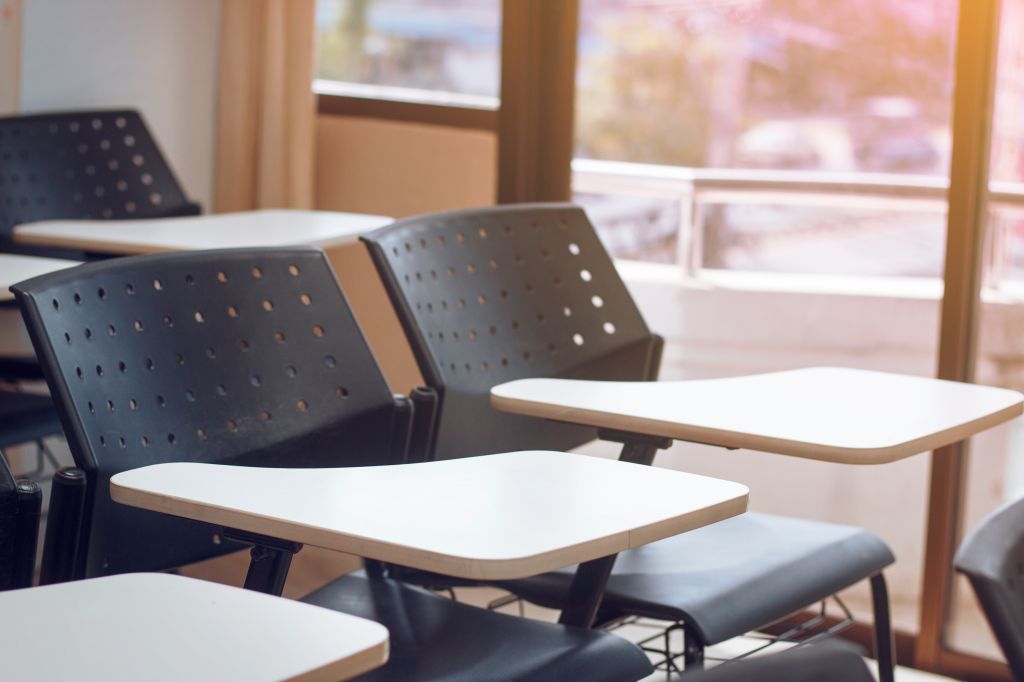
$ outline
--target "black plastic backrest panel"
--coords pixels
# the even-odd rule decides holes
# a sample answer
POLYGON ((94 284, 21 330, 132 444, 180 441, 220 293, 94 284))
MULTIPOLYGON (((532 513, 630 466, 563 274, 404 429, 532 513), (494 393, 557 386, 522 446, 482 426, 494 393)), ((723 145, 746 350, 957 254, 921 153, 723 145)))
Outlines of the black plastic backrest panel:
POLYGON ((0 454, 0 590, 10 589, 13 584, 18 558, 15 554, 17 545, 16 540, 18 529, 17 519, 18 499, 15 481, 5 459, 0 454))
POLYGON ((984 520, 964 541, 955 559, 956 569, 968 577, 996 637, 1010 666, 1014 679, 1024 679, 1024 498, 1001 508, 984 520))
POLYGON ((527 204, 449 212, 404 219, 365 237, 428 385, 440 392, 442 402, 434 455, 441 458, 529 448, 568 448, 594 438, 594 430, 505 415, 489 408, 489 389, 498 383, 526 377, 566 377, 631 380, 653 378, 657 365, 654 339, 583 210, 570 204, 527 204))
POLYGON ((23 223, 54 219, 123 219, 195 214, 199 207, 189 202, 138 112, 123 110, 70 112, 0 118, 0 237, 8 236, 13 227, 23 223))
POLYGON ((55 401, 75 461, 90 477, 87 575, 174 566, 216 553, 211 528, 113 504, 108 497, 108 479, 119 471, 160 462, 187 461, 290 467, 387 464, 403 458, 392 446, 396 405, 322 252, 314 248, 229 250, 135 257, 88 264, 21 283, 14 290, 55 401))

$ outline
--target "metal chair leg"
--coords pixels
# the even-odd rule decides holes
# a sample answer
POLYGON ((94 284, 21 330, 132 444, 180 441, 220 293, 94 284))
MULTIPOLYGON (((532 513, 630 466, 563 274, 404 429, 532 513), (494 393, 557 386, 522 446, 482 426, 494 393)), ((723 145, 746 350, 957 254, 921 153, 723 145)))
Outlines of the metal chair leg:
POLYGON ((894 682, 894 670, 895 662, 894 655, 895 647, 891 619, 889 598, 886 583, 882 573, 878 573, 870 579, 874 617, 875 647, 875 655, 877 662, 880 682, 894 682))
POLYGON ((700 636, 684 623, 683 630, 684 662, 684 669, 687 673, 704 669, 704 664, 705 646, 700 636))

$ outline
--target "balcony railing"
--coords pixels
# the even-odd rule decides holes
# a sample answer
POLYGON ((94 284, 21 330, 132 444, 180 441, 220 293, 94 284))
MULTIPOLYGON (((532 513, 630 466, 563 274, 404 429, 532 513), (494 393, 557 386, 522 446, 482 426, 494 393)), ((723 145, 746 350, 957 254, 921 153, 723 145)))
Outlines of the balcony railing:
MULTIPOLYGON (((576 159, 573 164, 575 194, 589 208, 609 248, 618 256, 677 263, 687 275, 699 277, 702 271, 720 269, 767 270, 779 273, 837 271, 857 276, 941 277, 948 180, 935 176, 766 170, 701 169, 576 159)), ((991 220, 986 258, 986 287, 1015 289, 1014 282, 1024 282, 1024 183, 991 183, 989 202, 991 220)))

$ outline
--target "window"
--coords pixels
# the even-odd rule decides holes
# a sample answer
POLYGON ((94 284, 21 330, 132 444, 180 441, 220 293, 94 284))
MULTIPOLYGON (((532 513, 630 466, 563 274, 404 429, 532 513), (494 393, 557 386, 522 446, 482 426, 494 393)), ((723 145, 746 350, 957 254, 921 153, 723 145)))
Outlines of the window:
POLYGON ((953 43, 957 1, 873 0, 827 4, 804 0, 767 0, 757 3, 582 0, 578 57, 576 135, 578 196, 599 216, 607 243, 622 256, 685 263, 693 268, 918 277, 940 277, 944 244, 944 181, 949 165, 953 43), (634 175, 621 192, 609 191, 609 175, 634 175))
POLYGON ((444 0, 319 0, 317 6, 318 57, 316 88, 318 92, 442 104, 496 108, 499 89, 501 0, 462 0, 457 7, 444 0))

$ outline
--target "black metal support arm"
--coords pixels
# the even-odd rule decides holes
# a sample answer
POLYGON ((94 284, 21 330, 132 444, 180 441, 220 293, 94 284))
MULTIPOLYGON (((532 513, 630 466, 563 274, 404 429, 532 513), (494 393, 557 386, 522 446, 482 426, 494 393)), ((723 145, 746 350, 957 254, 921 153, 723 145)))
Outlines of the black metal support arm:
POLYGON ((224 529, 223 534, 225 538, 252 545, 250 563, 244 585, 245 589, 278 596, 282 594, 293 555, 301 550, 303 544, 234 529, 224 529))
POLYGON ((652 464, 657 451, 661 449, 668 449, 673 443, 672 439, 644 434, 602 428, 598 430, 598 437, 602 440, 624 444, 619 457, 620 461, 642 464, 648 466, 652 464))
POLYGON ((601 603, 607 583, 612 571, 617 554, 608 556, 586 562, 579 565, 570 587, 565 604, 559 618, 559 623, 588 629, 592 627, 601 603))

